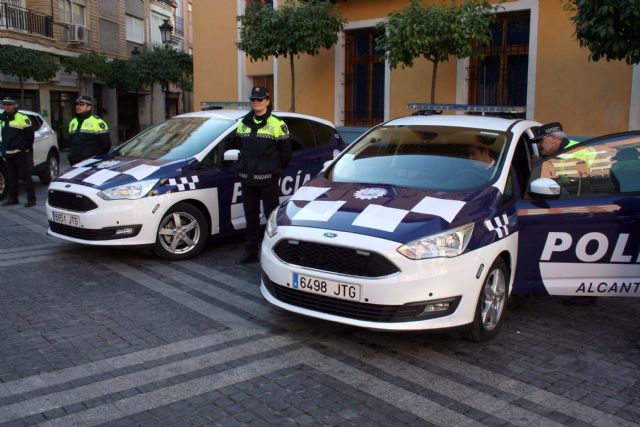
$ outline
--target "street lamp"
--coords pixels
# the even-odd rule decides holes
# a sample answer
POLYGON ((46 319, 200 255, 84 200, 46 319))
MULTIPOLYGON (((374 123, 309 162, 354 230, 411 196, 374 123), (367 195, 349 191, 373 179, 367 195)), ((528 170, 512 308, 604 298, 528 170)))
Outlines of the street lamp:
POLYGON ((164 22, 159 27, 161 34, 162 43, 166 46, 167 46, 171 43, 171 39, 172 33, 173 28, 169 22, 169 19, 165 19, 163 20, 164 22))
MULTIPOLYGON (((169 22, 169 19, 164 19, 163 25, 158 26, 161 34, 162 43, 165 45, 165 49, 169 49, 171 41, 171 37, 173 28, 169 22)), ((169 85, 167 84, 163 87, 165 94, 165 118, 168 119, 169 117, 169 85)))

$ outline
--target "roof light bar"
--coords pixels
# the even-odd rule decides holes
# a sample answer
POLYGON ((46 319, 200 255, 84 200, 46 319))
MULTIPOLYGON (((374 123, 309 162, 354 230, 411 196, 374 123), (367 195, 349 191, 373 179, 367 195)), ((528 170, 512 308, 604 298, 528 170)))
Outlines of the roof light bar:
POLYGON ((481 105, 453 104, 439 104, 417 103, 409 103, 408 108, 412 110, 443 111, 469 112, 486 113, 495 113, 520 114, 526 112, 526 106, 503 106, 481 105))
POLYGON ((201 110, 211 110, 227 108, 244 109, 251 108, 251 103, 246 101, 202 101, 201 104, 201 110))

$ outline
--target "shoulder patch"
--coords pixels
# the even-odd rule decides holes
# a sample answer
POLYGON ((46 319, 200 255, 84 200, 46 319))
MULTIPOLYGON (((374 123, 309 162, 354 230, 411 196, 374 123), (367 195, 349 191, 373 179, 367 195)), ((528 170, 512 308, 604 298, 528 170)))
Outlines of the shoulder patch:
POLYGON ((288 134, 289 132, 287 125, 284 122, 281 126, 281 129, 283 133, 288 134))
POLYGON ((106 124, 105 123, 101 121, 100 123, 99 121, 99 126, 101 129, 105 129, 106 128, 106 124))
POLYGON ((25 122, 27 125, 31 125, 31 120, 27 117, 25 117, 25 122))

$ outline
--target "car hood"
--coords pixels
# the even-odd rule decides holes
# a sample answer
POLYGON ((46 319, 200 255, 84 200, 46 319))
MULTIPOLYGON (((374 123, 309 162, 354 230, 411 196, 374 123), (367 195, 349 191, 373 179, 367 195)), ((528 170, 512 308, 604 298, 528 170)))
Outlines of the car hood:
POLYGON ((57 182, 69 183, 91 187, 101 190, 117 186, 125 185, 149 179, 169 179, 177 177, 185 167, 195 159, 184 159, 170 162, 135 158, 119 157, 113 157, 106 155, 88 159, 73 166, 58 177, 57 182))
POLYGON ((332 182, 323 177, 318 177, 301 187, 278 212, 278 225, 286 225, 327 229, 356 233, 406 243, 416 239, 467 224, 486 217, 496 199, 499 190, 491 186, 473 191, 461 192, 433 191, 395 186, 332 182))

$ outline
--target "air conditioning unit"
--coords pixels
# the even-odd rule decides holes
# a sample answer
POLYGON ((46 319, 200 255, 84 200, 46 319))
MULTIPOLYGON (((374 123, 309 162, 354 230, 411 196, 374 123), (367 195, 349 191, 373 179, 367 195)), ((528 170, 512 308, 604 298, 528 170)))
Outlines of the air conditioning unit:
POLYGON ((68 44, 87 44, 89 39, 89 33, 87 27, 82 25, 76 24, 70 24, 68 30, 68 44))

